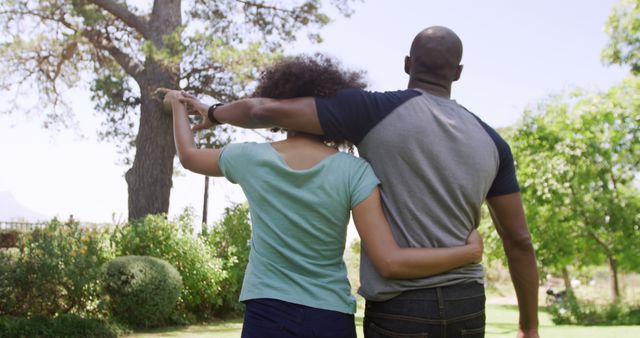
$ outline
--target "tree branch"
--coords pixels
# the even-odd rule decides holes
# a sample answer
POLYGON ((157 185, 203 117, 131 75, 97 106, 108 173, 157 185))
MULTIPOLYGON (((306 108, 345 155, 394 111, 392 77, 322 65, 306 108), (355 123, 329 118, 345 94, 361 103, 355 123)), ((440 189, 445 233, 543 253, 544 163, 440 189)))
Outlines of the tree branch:
POLYGON ((134 29, 140 33, 144 38, 150 40, 151 38, 146 20, 138 16, 133 13, 126 7, 121 4, 116 2, 112 0, 88 0, 92 3, 96 5, 110 13, 130 27, 134 29))
POLYGON ((270 6, 262 4, 244 0, 237 0, 235 1, 244 5, 254 7, 258 9, 266 9, 270 10, 283 12, 289 14, 295 13, 293 12, 295 11, 286 9, 273 6, 270 6))
POLYGON ((123 69, 128 74, 138 81, 141 75, 144 71, 144 66, 139 62, 113 44, 105 35, 98 31, 94 30, 82 30, 82 36, 86 38, 94 47, 108 52, 123 69))

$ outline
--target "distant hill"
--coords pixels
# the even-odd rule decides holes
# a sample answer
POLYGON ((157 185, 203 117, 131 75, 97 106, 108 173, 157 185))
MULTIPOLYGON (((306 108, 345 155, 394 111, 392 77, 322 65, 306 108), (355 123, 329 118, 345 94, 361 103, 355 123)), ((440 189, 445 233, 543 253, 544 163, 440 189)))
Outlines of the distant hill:
POLYGON ((32 210, 20 204, 13 196, 10 192, 0 191, 0 221, 7 221, 22 220, 32 222, 47 220, 49 218, 45 215, 32 210))

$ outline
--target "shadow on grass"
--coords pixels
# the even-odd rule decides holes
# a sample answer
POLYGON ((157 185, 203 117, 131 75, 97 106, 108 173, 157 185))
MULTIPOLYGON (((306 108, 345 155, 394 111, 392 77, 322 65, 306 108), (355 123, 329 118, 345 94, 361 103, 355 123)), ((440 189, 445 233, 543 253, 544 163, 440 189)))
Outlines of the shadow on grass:
POLYGON ((503 304, 499 306, 499 307, 505 310, 518 311, 519 311, 519 309, 517 305, 505 304, 503 304))
POLYGON ((494 324, 488 323, 485 327, 485 333, 489 338, 493 335, 503 335, 515 332, 515 325, 513 324, 494 324))

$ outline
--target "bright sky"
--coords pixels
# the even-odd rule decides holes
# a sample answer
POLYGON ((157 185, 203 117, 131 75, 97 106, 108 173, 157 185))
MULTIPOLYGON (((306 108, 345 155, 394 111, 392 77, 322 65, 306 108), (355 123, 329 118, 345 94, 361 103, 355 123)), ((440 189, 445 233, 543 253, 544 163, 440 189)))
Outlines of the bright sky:
MULTIPOLYGON (((547 0, 531 1, 489 0, 480 2, 468 0, 439 1, 415 0, 392 1, 370 0, 354 5, 356 12, 350 19, 338 18, 322 31, 325 42, 319 46, 301 42, 289 48, 289 53, 322 51, 338 58, 347 66, 367 71, 371 90, 393 90, 405 88, 408 78, 403 72, 403 59, 415 34, 430 25, 446 25, 458 33, 464 44, 463 71, 461 80, 453 86, 453 98, 495 127, 507 126, 518 120, 525 107, 535 105, 549 95, 576 87, 602 91, 623 79, 627 73, 626 69, 603 66, 600 61, 600 53, 607 40, 603 27, 612 6, 617 0, 547 0)), ((97 142, 94 130, 101 123, 93 112, 89 92, 78 90, 68 94, 81 126, 79 130, 54 133, 41 128, 41 117, 36 115, 24 117, 19 111, 9 116, 0 116, 0 153, 2 157, 0 168, 0 191, 10 192, 21 204, 48 217, 57 216, 65 219, 70 213, 82 221, 95 222, 125 221, 127 214, 127 188, 123 176, 127 168, 119 165, 115 146, 97 142)), ((182 170, 183 176, 175 177, 169 214, 174 215, 189 205, 201 214, 204 177, 182 170)), ((226 205, 245 199, 238 187, 221 178, 212 179, 209 219, 217 219, 226 205)), ((0 106, 5 104, 0 95, 0 106)))

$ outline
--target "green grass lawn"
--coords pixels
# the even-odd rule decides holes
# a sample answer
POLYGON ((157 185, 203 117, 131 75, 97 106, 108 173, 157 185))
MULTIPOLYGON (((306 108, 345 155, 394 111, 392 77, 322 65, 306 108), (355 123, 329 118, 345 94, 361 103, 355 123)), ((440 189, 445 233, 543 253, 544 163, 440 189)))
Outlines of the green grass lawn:
MULTIPOLYGON (((547 313, 540 312, 540 337, 545 338, 624 338, 640 337, 640 326, 558 326, 552 323, 547 313)), ((141 338, 170 337, 201 338, 207 337, 226 338, 239 338, 242 326, 241 321, 228 321, 210 324, 168 329, 159 332, 137 333, 130 335, 130 337, 141 338)), ((487 315, 486 338, 492 338, 515 337, 516 325, 518 318, 517 306, 511 305, 503 305, 487 304, 487 315)), ((363 313, 361 309, 356 315, 356 321, 358 333, 358 337, 363 337, 362 330, 362 321, 363 313)))

